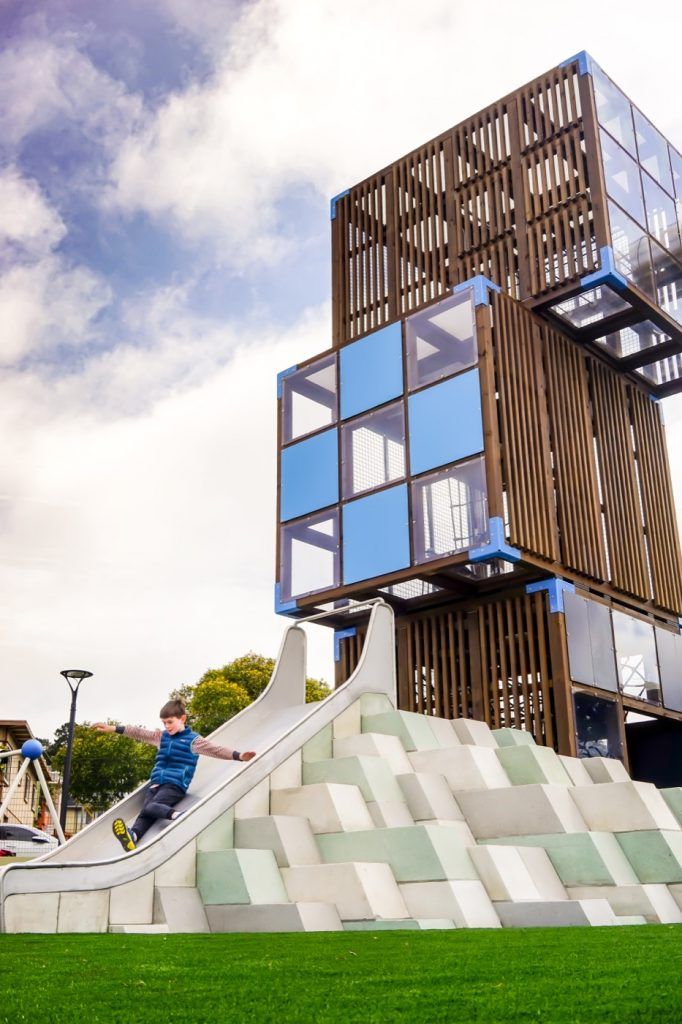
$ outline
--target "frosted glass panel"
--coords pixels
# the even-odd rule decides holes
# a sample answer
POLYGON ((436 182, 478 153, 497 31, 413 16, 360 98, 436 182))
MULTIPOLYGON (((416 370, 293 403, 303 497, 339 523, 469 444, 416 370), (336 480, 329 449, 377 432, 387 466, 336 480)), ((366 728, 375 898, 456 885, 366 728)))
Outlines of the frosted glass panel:
POLYGON ((336 356, 330 356, 316 362, 282 379, 282 431, 284 444, 334 423, 337 417, 337 383, 336 356))
POLYGON ((614 611, 612 616, 616 649, 620 691, 626 694, 644 701, 660 702, 660 686, 653 626, 624 613, 614 611))
POLYGON ((282 601, 287 601, 295 597, 331 588, 339 584, 339 519, 337 510, 302 520, 283 527, 281 533, 281 567, 280 580, 282 601))
POLYGON ((437 304, 426 311, 410 317, 406 322, 406 335, 409 388, 413 389, 444 378, 474 365, 477 361, 477 349, 475 329, 474 310, 471 291, 467 290, 437 304))
POLYGON ((487 496, 484 459, 480 458, 466 462, 415 481, 412 486, 413 504, 415 559, 418 564, 477 546, 488 541, 488 523, 487 496))
POLYGON ((347 498, 402 478, 405 474, 405 433, 403 403, 399 402, 348 422, 342 428, 343 496, 347 498))

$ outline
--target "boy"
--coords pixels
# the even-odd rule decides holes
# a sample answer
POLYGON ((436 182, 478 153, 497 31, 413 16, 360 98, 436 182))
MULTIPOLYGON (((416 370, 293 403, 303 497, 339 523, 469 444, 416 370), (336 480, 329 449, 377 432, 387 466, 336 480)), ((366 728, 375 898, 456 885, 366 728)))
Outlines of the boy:
POLYGON ((167 702, 159 711, 164 730, 148 730, 133 726, 113 725, 97 722, 92 727, 99 731, 122 734, 134 739, 154 745, 158 750, 143 805, 132 827, 128 829, 122 818, 116 818, 112 825, 114 834, 126 852, 134 850, 142 837, 157 818, 175 820, 182 812, 173 808, 184 796, 193 778, 199 754, 227 760, 250 761, 255 755, 254 750, 241 753, 211 742, 191 730, 186 724, 186 710, 182 701, 175 699, 167 702))

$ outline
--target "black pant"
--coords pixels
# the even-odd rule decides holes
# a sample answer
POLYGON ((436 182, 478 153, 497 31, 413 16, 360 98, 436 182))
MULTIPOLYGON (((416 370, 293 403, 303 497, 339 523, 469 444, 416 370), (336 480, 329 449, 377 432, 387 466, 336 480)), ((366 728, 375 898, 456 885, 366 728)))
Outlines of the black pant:
POLYGON ((162 784, 158 786, 150 787, 145 795, 144 802, 139 814, 131 828, 139 841, 156 819, 170 819, 174 807, 185 795, 185 791, 172 784, 162 784))

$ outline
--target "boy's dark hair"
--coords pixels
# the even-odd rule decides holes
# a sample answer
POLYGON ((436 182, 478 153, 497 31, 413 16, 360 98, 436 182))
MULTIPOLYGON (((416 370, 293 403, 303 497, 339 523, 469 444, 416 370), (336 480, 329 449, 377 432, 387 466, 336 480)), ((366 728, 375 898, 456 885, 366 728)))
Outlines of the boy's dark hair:
POLYGON ((171 699, 162 707, 159 713, 159 717, 162 718, 180 717, 186 714, 186 708, 182 700, 178 699, 171 699))

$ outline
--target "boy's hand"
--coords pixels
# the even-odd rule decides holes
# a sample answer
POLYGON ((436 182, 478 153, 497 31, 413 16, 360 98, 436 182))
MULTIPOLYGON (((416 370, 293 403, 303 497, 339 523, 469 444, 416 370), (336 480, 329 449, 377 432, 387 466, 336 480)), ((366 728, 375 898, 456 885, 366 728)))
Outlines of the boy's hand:
POLYGON ((256 751, 247 751, 242 753, 241 752, 240 761, 248 761, 256 756, 256 751))
POLYGON ((104 732, 111 733, 115 732, 115 726, 105 723, 93 723, 92 728, 98 731, 104 732))

